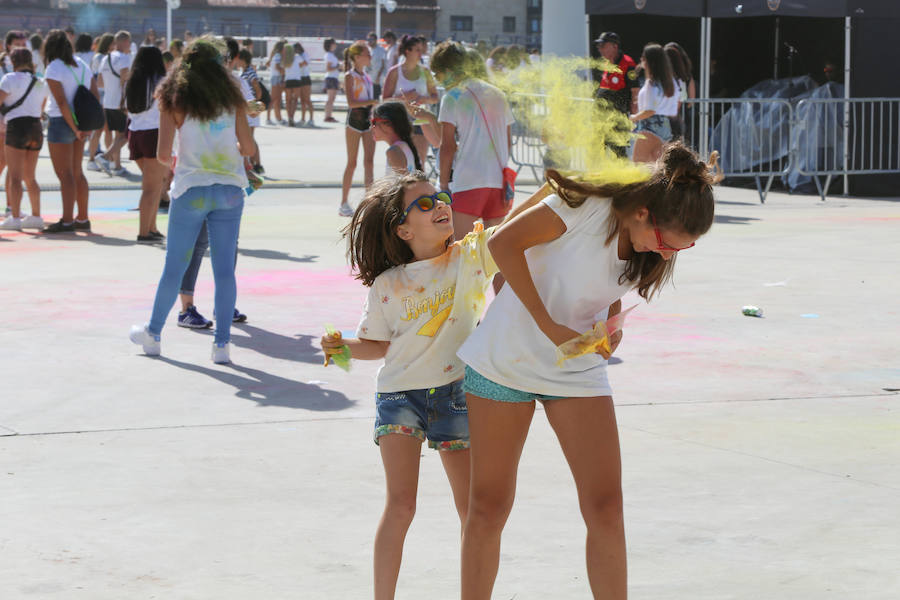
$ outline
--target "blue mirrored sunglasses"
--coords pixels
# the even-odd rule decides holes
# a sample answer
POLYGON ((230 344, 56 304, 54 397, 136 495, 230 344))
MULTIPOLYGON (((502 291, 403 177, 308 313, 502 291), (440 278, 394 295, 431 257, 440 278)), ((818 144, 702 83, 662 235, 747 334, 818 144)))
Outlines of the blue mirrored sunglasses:
POLYGON ((424 213, 434 209, 438 201, 448 205, 452 205, 452 196, 450 192, 446 191, 440 191, 434 194, 422 196, 413 201, 404 211, 400 224, 405 221, 410 211, 415 207, 424 213))

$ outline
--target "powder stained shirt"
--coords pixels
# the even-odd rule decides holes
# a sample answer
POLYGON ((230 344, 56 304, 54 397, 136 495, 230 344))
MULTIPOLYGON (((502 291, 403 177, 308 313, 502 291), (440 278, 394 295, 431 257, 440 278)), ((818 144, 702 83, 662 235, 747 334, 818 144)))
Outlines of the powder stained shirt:
POLYGON ((377 374, 377 392, 382 393, 437 387, 460 379, 464 373, 464 364, 456 357, 456 352, 475 327, 484 310, 486 291, 498 269, 485 245, 496 227, 483 230, 479 226, 461 241, 453 243, 442 256, 391 268, 378 276, 371 287, 357 332, 358 338, 391 342, 384 363, 377 374))
POLYGON ((495 87, 479 80, 469 80, 447 91, 440 104, 439 122, 455 125, 458 137, 458 147, 453 160, 453 177, 449 188, 453 193, 480 188, 503 188, 502 168, 507 166, 509 155, 507 127, 514 123, 514 117, 503 93, 495 87), (478 101, 483 109, 485 117, 483 117, 478 101), (477 96, 477 103, 473 93, 477 96))
MULTIPOLYGON (((555 194, 542 201, 564 221, 566 230, 558 239, 529 248, 524 255, 538 292, 551 317, 557 322, 581 333, 590 330, 597 320, 606 319, 609 307, 635 285, 627 280, 621 285, 618 280, 627 263, 618 257, 618 236, 606 245, 611 201, 601 198, 589 198, 579 208, 571 208, 555 194)), ((606 360, 598 354, 591 354, 568 360, 559 368, 556 364, 556 346, 539 328, 531 315, 510 287, 506 285, 500 291, 481 323, 459 350, 459 357, 470 367, 488 379, 514 389, 541 394, 571 397, 607 396, 612 394, 606 375, 606 360)))

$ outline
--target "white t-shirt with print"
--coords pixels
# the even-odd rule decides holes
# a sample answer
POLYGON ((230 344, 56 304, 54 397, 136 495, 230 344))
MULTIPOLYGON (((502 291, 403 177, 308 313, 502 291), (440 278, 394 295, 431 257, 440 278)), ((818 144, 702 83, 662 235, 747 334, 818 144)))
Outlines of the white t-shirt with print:
POLYGON ((509 156, 507 127, 514 122, 513 115, 504 95, 498 88, 473 78, 446 92, 441 100, 438 122, 454 124, 458 138, 458 146, 453 162, 453 179, 450 184, 451 192, 459 192, 479 188, 502 189, 502 168, 507 166, 509 156), (489 129, 476 101, 471 92, 476 95, 484 111, 489 129))
POLYGON ((122 98, 122 85, 121 74, 124 69, 130 69, 132 62, 132 54, 124 53, 117 51, 113 51, 101 61, 99 74, 102 76, 105 91, 102 103, 104 109, 120 109, 120 102, 122 98), (119 76, 118 78, 112 71, 111 66, 119 76))
MULTIPOLYGON (((7 122, 20 117, 41 117, 42 104, 48 93, 48 85, 39 77, 22 104, 18 107, 10 111, 3 117, 7 122)), ((5 105, 9 106, 19 101, 26 92, 34 76, 26 72, 14 72, 4 75, 0 81, 0 90, 8 94, 4 101, 5 105)))
POLYGON ((326 78, 339 78, 341 63, 332 52, 328 52, 325 54, 326 78))
MULTIPOLYGON (((634 287, 629 281, 620 286, 618 279, 627 264, 618 258, 618 237, 606 244, 611 203, 608 199, 590 198, 579 208, 571 208, 555 194, 543 200, 565 223, 567 230, 558 239, 527 249, 526 259, 537 290, 550 315, 555 321, 580 333, 590 330, 597 321, 606 318, 609 306, 634 287)), ((507 284, 501 290, 478 327, 460 349, 458 355, 470 367, 488 379, 511 388, 533 393, 569 397, 584 397, 612 395, 606 374, 606 362, 600 355, 592 354, 568 360, 560 367, 556 366, 556 346, 541 331, 514 291, 507 284)))
MULTIPOLYGON (((53 60, 47 67, 44 79, 58 81, 62 86, 65 98, 70 110, 78 86, 83 85, 90 90, 91 83, 91 72, 89 66, 77 57, 73 57, 77 66, 68 65, 58 58, 53 60)), ((49 99, 47 113, 49 117, 63 117, 53 93, 48 93, 49 99)))
POLYGON ((480 224, 474 231, 450 246, 444 254, 436 258, 394 267, 379 275, 372 285, 357 332, 358 338, 391 342, 384 363, 377 374, 377 392, 384 393, 438 387, 460 379, 464 373, 464 366, 455 353, 475 327, 485 307, 485 293, 497 269, 485 243, 495 229, 482 230, 480 224))

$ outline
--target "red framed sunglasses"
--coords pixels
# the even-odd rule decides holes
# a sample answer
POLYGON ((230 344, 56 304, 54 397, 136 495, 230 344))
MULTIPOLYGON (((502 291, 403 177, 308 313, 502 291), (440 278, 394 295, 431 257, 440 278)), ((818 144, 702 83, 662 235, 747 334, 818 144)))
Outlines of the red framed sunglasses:
POLYGON ((690 245, 680 248, 671 247, 663 242, 661 232, 652 213, 650 213, 651 220, 653 224, 658 245, 656 250, 663 251, 672 251, 676 252, 688 249, 694 247, 696 243, 691 243, 690 245))

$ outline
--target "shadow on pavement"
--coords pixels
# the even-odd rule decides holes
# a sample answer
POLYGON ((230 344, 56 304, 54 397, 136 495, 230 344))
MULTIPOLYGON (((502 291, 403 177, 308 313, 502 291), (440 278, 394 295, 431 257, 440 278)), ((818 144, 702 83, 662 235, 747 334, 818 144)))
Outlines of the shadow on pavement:
POLYGON ((235 397, 252 400, 261 406, 278 406, 316 411, 340 411, 351 407, 355 404, 342 393, 322 388, 317 385, 303 383, 233 363, 224 367, 240 373, 225 372, 195 364, 182 362, 165 357, 157 357, 160 361, 182 369, 205 375, 236 388, 235 397))
POLYGON ((284 252, 264 249, 248 249, 239 247, 238 251, 240 255, 252 258, 275 260, 282 260, 294 262, 307 263, 316 262, 319 256, 315 255, 305 255, 301 257, 292 256, 288 253, 284 252))
POLYGON ((714 218, 714 223, 725 224, 748 224, 755 221, 759 221, 761 219, 750 217, 741 217, 725 215, 721 215, 717 214, 714 218))
POLYGON ((141 245, 139 246, 155 247, 161 250, 165 250, 165 245, 161 243, 148 244, 144 243, 139 243, 134 239, 127 239, 115 237, 110 237, 95 233, 88 233, 87 235, 76 233, 56 233, 52 234, 41 234, 40 239, 55 241, 59 240, 64 241, 83 241, 106 246, 114 246, 119 247, 141 245))
POLYGON ((311 344, 316 337, 302 334, 296 334, 292 336, 279 334, 244 323, 233 325, 232 329, 237 329, 247 334, 247 336, 232 335, 231 342, 235 347, 249 349, 261 354, 272 358, 310 364, 322 364, 324 359, 321 350, 311 344))

